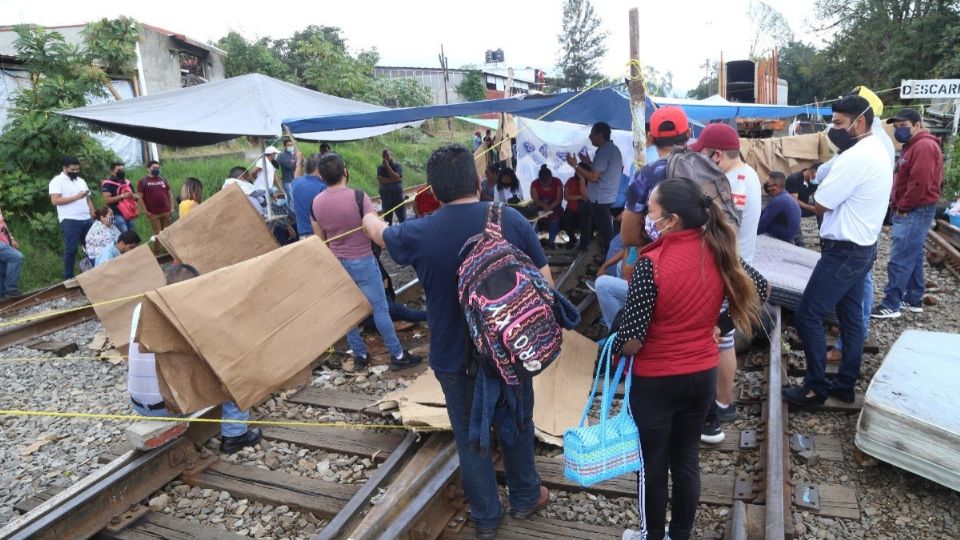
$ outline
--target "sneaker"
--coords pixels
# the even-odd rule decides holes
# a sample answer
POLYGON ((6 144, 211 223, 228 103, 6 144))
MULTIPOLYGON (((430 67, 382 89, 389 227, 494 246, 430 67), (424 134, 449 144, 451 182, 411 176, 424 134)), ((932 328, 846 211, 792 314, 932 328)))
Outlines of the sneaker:
POLYGON ((716 414, 719 422, 724 423, 729 423, 735 421, 737 418, 737 409, 735 403, 732 403, 725 407, 721 407, 717 404, 716 410, 716 414))
POLYGON ((16 289, 12 289, 14 290, 9 290, 5 292, 4 297, 10 299, 21 298, 23 295, 23 293, 16 289))
POLYGON ((400 371, 417 365, 421 363, 423 359, 419 356, 404 350, 402 358, 391 358, 389 369, 392 371, 400 371))
POLYGON ((923 305, 922 301, 915 305, 912 305, 902 301, 900 306, 901 310, 904 310, 911 313, 923 313, 923 305))
POLYGON ((720 426, 719 420, 714 420, 711 422, 705 422, 702 429, 701 436, 701 442, 712 444, 717 444, 723 441, 725 437, 725 435, 720 426))
POLYGON ((870 317, 878 319, 889 319, 898 318, 901 316, 901 312, 899 310, 895 310, 881 306, 876 306, 871 312, 870 317))
POLYGON ((361 369, 367 369, 370 364, 370 360, 369 355, 365 355, 361 356, 356 356, 354 360, 354 370, 361 369))
POLYGON ((529 518, 542 509, 546 507, 549 502, 549 490, 544 486, 540 486, 540 494, 538 499, 534 505, 528 509, 523 510, 515 509, 511 509, 510 513, 513 518, 527 519, 529 518))
POLYGON ((479 540, 495 540, 497 528, 487 529, 483 529, 478 527, 475 531, 475 537, 479 540))
POLYGON ((585 286, 591 291, 595 293, 596 291, 596 285, 595 280, 589 280, 589 279, 584 281, 585 286))
POLYGON ((828 389, 828 396, 832 397, 846 403, 855 403, 856 397, 854 389, 840 389, 832 387, 828 389))
POLYGON ((803 386, 793 386, 782 389, 782 397, 790 403, 801 406, 821 405, 826 401, 826 396, 821 396, 815 393, 813 396, 808 397, 808 390, 803 386))
POLYGON ((242 435, 231 437, 222 437, 220 452, 226 454, 233 454, 243 448, 253 446, 257 444, 261 440, 262 434, 260 428, 252 428, 242 435))
POLYGON ((630 529, 626 529, 622 535, 621 540, 643 540, 644 536, 642 532, 630 529))

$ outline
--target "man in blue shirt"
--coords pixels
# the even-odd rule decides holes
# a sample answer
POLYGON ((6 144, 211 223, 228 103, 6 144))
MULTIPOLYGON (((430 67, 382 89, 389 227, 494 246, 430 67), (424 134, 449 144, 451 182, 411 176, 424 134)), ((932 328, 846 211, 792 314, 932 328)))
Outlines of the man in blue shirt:
MULTIPOLYGON (((433 153, 426 165, 426 177, 441 205, 437 212, 390 227, 374 214, 364 215, 363 226, 371 240, 387 249, 396 263, 413 266, 426 294, 427 320, 431 331, 429 363, 441 385, 460 458, 461 481, 470 504, 470 515, 476 525, 479 538, 494 538, 497 526, 503 514, 491 455, 471 446, 469 438, 470 389, 475 380, 467 375, 466 354, 467 330, 457 291, 459 252, 467 240, 484 229, 489 203, 480 201, 478 179, 473 154, 465 147, 454 144, 441 147, 433 153)), ((496 424, 508 484, 511 513, 515 518, 527 518, 547 504, 549 497, 535 468, 533 418, 533 387, 529 378, 520 385, 517 409, 523 418, 519 425, 496 424)), ((502 215, 502 230, 506 239, 528 255, 548 281, 553 284, 548 263, 533 228, 521 214, 506 206, 502 215)), ((505 411, 497 410, 497 414, 512 417, 505 411)), ((498 402, 497 407, 507 408, 507 403, 498 402)))
POLYGON ((115 244, 113 244, 102 250, 95 260, 94 267, 100 266, 111 260, 121 256, 123 254, 137 247, 141 241, 139 236, 134 230, 129 230, 120 234, 115 244))
MULTIPOLYGON (((567 162, 578 174, 582 174, 587 179, 587 196, 590 208, 589 219, 592 224, 584 229, 589 232, 595 227, 599 233, 602 244, 600 252, 605 253, 613 236, 613 225, 611 208, 617 197, 623 170, 623 162, 621 152, 611 140, 611 128, 606 122, 599 122, 593 125, 589 136, 591 143, 598 148, 592 160, 585 154, 581 155, 579 164, 576 156, 571 155, 567 156, 567 162)), ((581 239, 581 249, 586 250, 590 243, 589 239, 581 239)))
POLYGON ((311 225, 312 205, 315 197, 326 189, 327 185, 319 175, 318 171, 321 154, 313 154, 306 159, 306 175, 296 179, 291 184, 292 198, 293 198, 297 232, 301 239, 314 233, 311 225))
POLYGON ((763 187, 764 191, 771 197, 766 206, 762 209, 758 225, 757 234, 765 234, 789 243, 794 243, 800 230, 801 210, 797 200, 785 190, 786 178, 782 172, 772 172, 768 180, 763 187))

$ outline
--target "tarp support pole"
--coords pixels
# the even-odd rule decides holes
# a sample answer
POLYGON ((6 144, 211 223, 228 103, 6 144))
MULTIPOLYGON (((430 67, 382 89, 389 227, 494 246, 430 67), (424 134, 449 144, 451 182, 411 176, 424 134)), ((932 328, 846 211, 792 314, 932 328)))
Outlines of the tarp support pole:
MULTIPOLYGON (((137 77, 140 97, 148 95, 148 91, 144 75, 143 74, 143 66, 139 42, 135 45, 137 77)), ((159 160, 158 148, 155 142, 147 142, 148 154, 148 160, 159 160)))
POLYGON ((953 124, 952 134, 955 138, 958 133, 958 126, 960 126, 960 99, 954 100, 954 111, 953 124))
POLYGON ((645 108, 645 89, 639 62, 639 8, 630 8, 629 13, 630 51, 630 73, 631 77, 629 88, 632 122, 635 171, 646 164, 645 152, 646 136, 645 121, 646 117, 645 108))
MULTIPOLYGON (((272 201, 271 188, 273 187, 274 179, 272 178, 267 178, 266 181, 266 193, 267 209, 266 220, 269 225, 272 218, 272 201)), ((260 155, 261 163, 261 168, 266 178, 267 174, 267 160, 265 152, 265 141, 264 137, 259 137, 261 153, 260 155)))

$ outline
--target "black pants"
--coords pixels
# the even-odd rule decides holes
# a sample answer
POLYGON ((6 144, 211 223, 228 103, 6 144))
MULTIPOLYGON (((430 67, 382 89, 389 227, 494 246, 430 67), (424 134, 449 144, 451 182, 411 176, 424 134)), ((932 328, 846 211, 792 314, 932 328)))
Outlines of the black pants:
POLYGON ((395 211, 390 213, 385 216, 385 220, 392 225, 394 214, 396 216, 398 223, 404 223, 406 215, 406 209, 403 204, 403 192, 400 184, 395 184, 397 188, 381 189, 380 191, 382 211, 386 212, 395 207, 401 205, 395 211))
MULTIPOLYGON (((589 212, 586 218, 588 222, 585 230, 590 231, 595 228, 599 235, 601 242, 601 253, 605 255, 613 236, 613 220, 610 211, 612 204, 601 204, 594 202, 589 202, 589 212)), ((584 249, 589 246, 589 242, 581 242, 581 248, 584 249)))
POLYGON ((696 373, 664 377, 633 377, 630 399, 631 410, 638 428, 644 464, 645 493, 640 495, 642 503, 640 511, 644 513, 649 533, 648 540, 663 540, 665 532, 665 520, 668 495, 668 477, 672 475, 673 489, 671 508, 671 521, 669 533, 671 540, 686 540, 690 538, 699 501, 700 489, 699 448, 701 431, 710 402, 714 399, 717 380, 717 368, 696 373))

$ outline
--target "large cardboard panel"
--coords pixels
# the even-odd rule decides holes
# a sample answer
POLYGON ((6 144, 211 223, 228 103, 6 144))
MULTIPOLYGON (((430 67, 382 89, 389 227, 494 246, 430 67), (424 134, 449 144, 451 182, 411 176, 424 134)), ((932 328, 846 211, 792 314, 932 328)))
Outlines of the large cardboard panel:
POLYGON ((108 336, 115 347, 122 347, 129 344, 131 321, 134 307, 143 300, 139 297, 123 301, 97 305, 104 302, 137 295, 164 286, 166 282, 163 272, 148 245, 142 245, 109 262, 77 276, 78 281, 84 293, 90 301, 108 336))
POLYGON ((180 261, 194 266, 202 275, 221 268, 247 260, 274 250, 278 245, 261 216, 250 204, 238 185, 230 185, 203 202, 187 215, 159 234, 158 239, 167 250, 180 261))
MULTIPOLYGON (((153 303, 212 370, 238 405, 244 409, 256 404, 309 367, 313 360, 372 312, 370 305, 336 258, 319 238, 312 237, 252 259, 155 291, 161 302, 153 303)), ((144 344, 152 343, 144 334, 144 344)), ((177 385, 168 378, 171 387, 177 385)))

